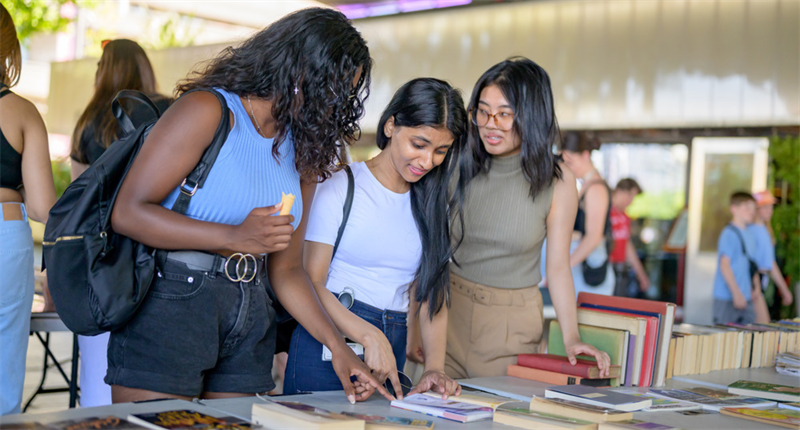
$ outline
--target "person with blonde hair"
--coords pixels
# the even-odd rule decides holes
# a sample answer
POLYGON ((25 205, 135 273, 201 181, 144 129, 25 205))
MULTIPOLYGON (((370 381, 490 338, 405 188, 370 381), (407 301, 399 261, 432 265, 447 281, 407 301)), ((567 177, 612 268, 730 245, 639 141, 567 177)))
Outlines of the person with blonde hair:
POLYGON ((21 67, 21 49, 13 20, 6 8, 0 3, 0 114, 0 415, 20 412, 24 379, 32 302, 34 293, 33 248, 32 232, 26 218, 44 223, 55 200, 55 192, 49 154, 47 132, 43 121, 35 106, 29 101, 11 92, 10 88, 19 82, 21 67))

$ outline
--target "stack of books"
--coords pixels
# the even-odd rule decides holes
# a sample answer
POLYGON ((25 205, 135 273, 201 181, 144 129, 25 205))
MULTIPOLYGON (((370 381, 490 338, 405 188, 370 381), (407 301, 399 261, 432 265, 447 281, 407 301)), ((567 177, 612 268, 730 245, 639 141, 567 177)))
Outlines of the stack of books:
MULTIPOLYGON (((612 379, 610 386, 641 386, 646 387, 663 385, 667 377, 667 362, 675 312, 675 305, 671 303, 622 297, 607 296, 582 292, 578 296, 578 328, 583 341, 608 354, 612 365, 619 366, 619 379, 612 379)), ((548 353, 565 356, 562 331, 558 321, 553 321, 550 326, 548 342, 548 353)), ((593 358, 580 356, 585 360, 594 360, 593 358)))
POLYGON ((778 354, 776 358, 776 372, 789 376, 800 377, 800 351, 796 351, 794 352, 789 352, 778 354))
POLYGON ((516 377, 556 385, 585 385, 599 387, 619 386, 620 366, 612 365, 609 370, 609 378, 600 378, 600 370, 595 361, 578 359, 574 366, 570 363, 567 357, 553 354, 519 354, 516 365, 509 365, 507 371, 508 376, 516 377))
MULTIPOLYGON (((778 357, 792 357, 783 354, 800 350, 800 326, 781 321, 762 325, 758 324, 744 325, 733 324, 709 326, 681 324, 674 327, 670 343, 667 371, 667 377, 700 374, 704 374, 710 371, 774 366, 778 357)), ((786 371, 785 366, 778 371, 786 371)), ((800 355, 795 358, 800 360, 800 355)))
MULTIPOLYGON (((728 392, 736 395, 756 397, 764 399, 786 402, 800 402, 800 388, 796 385, 792 386, 757 382, 753 381, 740 380, 733 383, 728 386, 728 392)), ((796 379, 794 382, 798 382, 796 379)))
POLYGON ((442 400, 441 396, 433 396, 422 394, 414 394, 404 398, 403 400, 395 400, 391 402, 391 406, 397 408, 422 413, 431 416, 464 423, 488 419, 492 419, 494 411, 492 407, 483 406, 467 403, 452 399, 442 400))

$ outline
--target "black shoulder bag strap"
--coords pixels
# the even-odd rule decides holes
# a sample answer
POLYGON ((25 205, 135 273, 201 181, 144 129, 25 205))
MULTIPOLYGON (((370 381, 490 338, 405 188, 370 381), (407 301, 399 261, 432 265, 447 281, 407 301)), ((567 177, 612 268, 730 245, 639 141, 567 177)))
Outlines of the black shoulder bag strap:
POLYGON ((333 251, 331 261, 335 256, 347 224, 353 202, 354 190, 354 176, 349 165, 345 165, 344 169, 348 177, 348 185, 346 197, 343 209, 343 217, 338 232, 333 251))
POLYGON ((147 107, 154 113, 156 118, 160 117, 160 112, 151 99, 141 92, 134 90, 123 90, 118 92, 112 102, 112 112, 123 134, 127 135, 135 131, 137 127, 133 123, 129 116, 122 106, 121 100, 131 100, 147 107))
POLYGON ((172 210, 181 214, 185 214, 188 208, 191 199, 198 189, 202 188, 209 173, 230 131, 230 116, 228 106, 224 97, 216 91, 208 89, 196 89, 184 93, 184 95, 195 91, 206 91, 215 95, 220 103, 222 110, 222 115, 217 129, 212 142, 203 154, 199 162, 192 172, 186 177, 180 185, 180 192, 176 201, 172 207, 172 210))
POLYGON ((738 228, 728 223, 725 228, 732 230, 736 235, 739 239, 742 250, 744 256, 747 260, 749 264, 749 269, 751 278, 760 271, 759 270, 757 263, 751 259, 747 251, 745 241, 738 228))

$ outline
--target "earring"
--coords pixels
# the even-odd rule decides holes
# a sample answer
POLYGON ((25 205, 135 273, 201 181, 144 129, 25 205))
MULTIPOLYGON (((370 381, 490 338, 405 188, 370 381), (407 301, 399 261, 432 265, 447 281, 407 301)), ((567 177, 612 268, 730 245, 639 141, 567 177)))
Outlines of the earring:
POLYGON ((298 87, 296 85, 294 88, 294 94, 297 95, 299 91, 298 87))

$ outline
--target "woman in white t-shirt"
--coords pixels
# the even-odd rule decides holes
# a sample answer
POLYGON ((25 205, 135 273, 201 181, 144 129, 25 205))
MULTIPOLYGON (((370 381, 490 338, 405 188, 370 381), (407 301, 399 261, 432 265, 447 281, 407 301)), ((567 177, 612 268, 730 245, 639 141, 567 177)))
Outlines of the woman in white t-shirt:
MULTIPOLYGON (((460 91, 438 79, 420 78, 409 82, 399 89, 382 115, 378 128, 377 145, 382 151, 373 159, 351 165, 354 181, 353 203, 337 252, 333 255, 348 188, 348 175, 342 170, 318 186, 310 213, 304 253, 305 267, 325 309, 341 332, 364 348, 364 360, 379 381, 390 380, 397 396, 404 394, 396 371, 404 366, 406 351, 406 314, 418 316, 426 358, 424 374, 413 392, 436 391, 446 396, 460 393, 460 385, 444 374, 449 283, 448 262, 452 255, 447 215, 455 211, 455 200, 448 200, 448 183, 456 161, 465 145, 467 118, 460 91), (340 299, 341 295, 353 300, 349 310, 340 299)), ((290 394, 305 391, 341 390, 341 385, 323 348, 304 328, 298 327, 292 335, 283 393, 290 394)), ((358 400, 364 400, 372 394, 372 389, 360 387, 358 400)))

